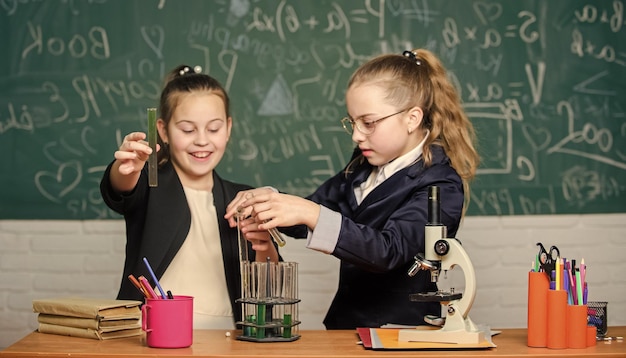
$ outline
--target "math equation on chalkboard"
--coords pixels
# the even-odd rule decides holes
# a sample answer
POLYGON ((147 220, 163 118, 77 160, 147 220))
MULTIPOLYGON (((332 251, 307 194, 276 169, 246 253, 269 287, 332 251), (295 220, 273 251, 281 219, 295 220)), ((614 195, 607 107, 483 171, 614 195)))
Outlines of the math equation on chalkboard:
POLYGON ((103 203, 98 184, 127 132, 148 132, 144 109, 157 107, 165 74, 180 63, 197 66, 220 81, 231 96, 232 136, 217 172, 226 179, 255 186, 270 185, 284 192, 305 196, 348 164, 354 144, 339 122, 346 115, 345 90, 350 75, 363 62, 376 55, 426 47, 442 59, 476 130, 481 164, 472 185, 467 215, 528 215, 626 212, 626 109, 626 39, 624 1, 447 1, 343 0, 310 2, 293 0, 261 1, 127 1, 123 0, 49 1, 4 1, 0 6, 0 36, 4 53, 0 58, 0 150, 5 156, 0 165, 0 219, 114 219, 119 217, 103 203))

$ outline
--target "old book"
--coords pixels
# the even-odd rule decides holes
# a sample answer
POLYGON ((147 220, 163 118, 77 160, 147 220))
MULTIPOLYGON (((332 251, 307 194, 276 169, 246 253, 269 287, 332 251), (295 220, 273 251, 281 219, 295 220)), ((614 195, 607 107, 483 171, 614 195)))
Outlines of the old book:
POLYGON ((54 298, 33 300, 33 312, 62 316, 86 318, 97 319, 102 321, 109 320, 130 319, 139 318, 141 314, 140 309, 141 301, 129 300, 101 299, 93 298, 71 297, 63 297, 59 298, 54 298))
POLYGON ((142 329, 140 328, 117 330, 108 332, 86 328, 80 328, 63 326, 44 323, 39 323, 38 331, 42 333, 54 334, 61 335, 94 339, 103 340, 118 338, 137 336, 142 334, 142 329))
POLYGON ((55 315, 40 313, 38 316, 38 322, 47 324, 70 327, 98 330, 105 332, 109 332, 118 330, 140 328, 141 324, 140 318, 107 320, 103 320, 96 318, 85 318, 55 315))

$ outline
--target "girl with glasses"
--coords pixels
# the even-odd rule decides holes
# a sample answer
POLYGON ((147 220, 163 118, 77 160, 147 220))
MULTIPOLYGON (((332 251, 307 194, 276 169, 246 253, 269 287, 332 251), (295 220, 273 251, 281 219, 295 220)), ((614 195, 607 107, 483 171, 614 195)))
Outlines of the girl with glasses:
POLYGON ((427 223, 428 188, 434 185, 440 188, 442 224, 447 227, 448 238, 456 235, 469 198, 469 183, 474 176, 480 159, 474 147, 475 136, 473 126, 464 112, 457 92, 448 78, 444 66, 434 54, 424 48, 397 54, 381 55, 361 65, 351 77, 346 94, 347 117, 341 122, 356 144, 351 160, 345 168, 320 186, 314 193, 306 198, 280 193, 268 187, 240 192, 227 208, 226 218, 234 225, 234 216, 238 209, 251 214, 258 225, 251 226, 251 230, 277 228, 293 238, 307 238, 307 247, 341 259, 338 289, 324 320, 327 329, 353 329, 357 327, 377 327, 386 324, 424 325, 424 315, 441 316, 440 302, 420 303, 409 301, 409 294, 436 291, 436 284, 431 282, 429 270, 422 270, 413 277, 406 275, 417 253, 424 253, 424 227, 427 223))

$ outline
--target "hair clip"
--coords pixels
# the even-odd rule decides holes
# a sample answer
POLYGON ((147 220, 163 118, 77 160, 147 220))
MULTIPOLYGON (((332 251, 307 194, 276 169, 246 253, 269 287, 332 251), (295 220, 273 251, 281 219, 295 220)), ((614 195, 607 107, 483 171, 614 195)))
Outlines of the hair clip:
POLYGON ((408 50, 403 52, 403 56, 404 56, 414 61, 419 66, 422 64, 420 59, 418 59, 416 55, 413 51, 408 51, 408 50))
POLYGON ((198 74, 202 72, 202 67, 198 65, 194 67, 193 70, 188 66, 186 66, 182 69, 179 71, 179 75, 183 76, 184 75, 190 72, 193 73, 198 74))

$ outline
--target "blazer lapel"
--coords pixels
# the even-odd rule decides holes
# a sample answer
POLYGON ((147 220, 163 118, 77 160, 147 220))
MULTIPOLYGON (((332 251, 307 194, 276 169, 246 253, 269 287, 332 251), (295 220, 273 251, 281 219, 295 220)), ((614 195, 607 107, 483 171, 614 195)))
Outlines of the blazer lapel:
MULTIPOLYGON (((224 219, 225 211, 230 197, 234 197, 234 193, 228 193, 225 184, 219 176, 214 171, 213 180, 213 189, 214 203, 216 210, 219 229, 222 252, 223 262, 230 299, 234 301, 241 296, 240 287, 240 263, 238 259, 239 255, 239 243, 237 239, 237 230, 231 229, 226 219, 224 219)), ((235 316, 238 317, 239 312, 234 312, 235 316)))
MULTIPOLYGON (((352 172, 348 174, 347 180, 343 182, 344 187, 341 188, 341 191, 345 196, 348 207, 348 212, 354 212, 358 209, 359 205, 354 194, 354 188, 357 187, 366 181, 373 168, 367 161, 363 159, 362 163, 356 164, 352 172)), ((340 201, 338 205, 343 206, 340 201)))
POLYGON ((390 206, 394 206, 392 197, 397 196, 402 198, 406 197, 405 190, 410 190, 415 187, 411 183, 423 170, 423 160, 419 159, 411 165, 398 171, 388 178, 365 197, 356 211, 356 217, 364 211, 377 210, 385 210, 390 206), (379 205, 383 205, 384 206, 379 208, 379 205))
MULTIPOLYGON (((172 166, 169 162, 159 172, 159 186, 150 189, 144 236, 141 250, 142 256, 148 257, 157 277, 160 278, 171 261, 183 243, 188 233, 191 222, 191 216, 182 185, 172 166)), ((139 261, 137 265, 143 265, 139 261)))

